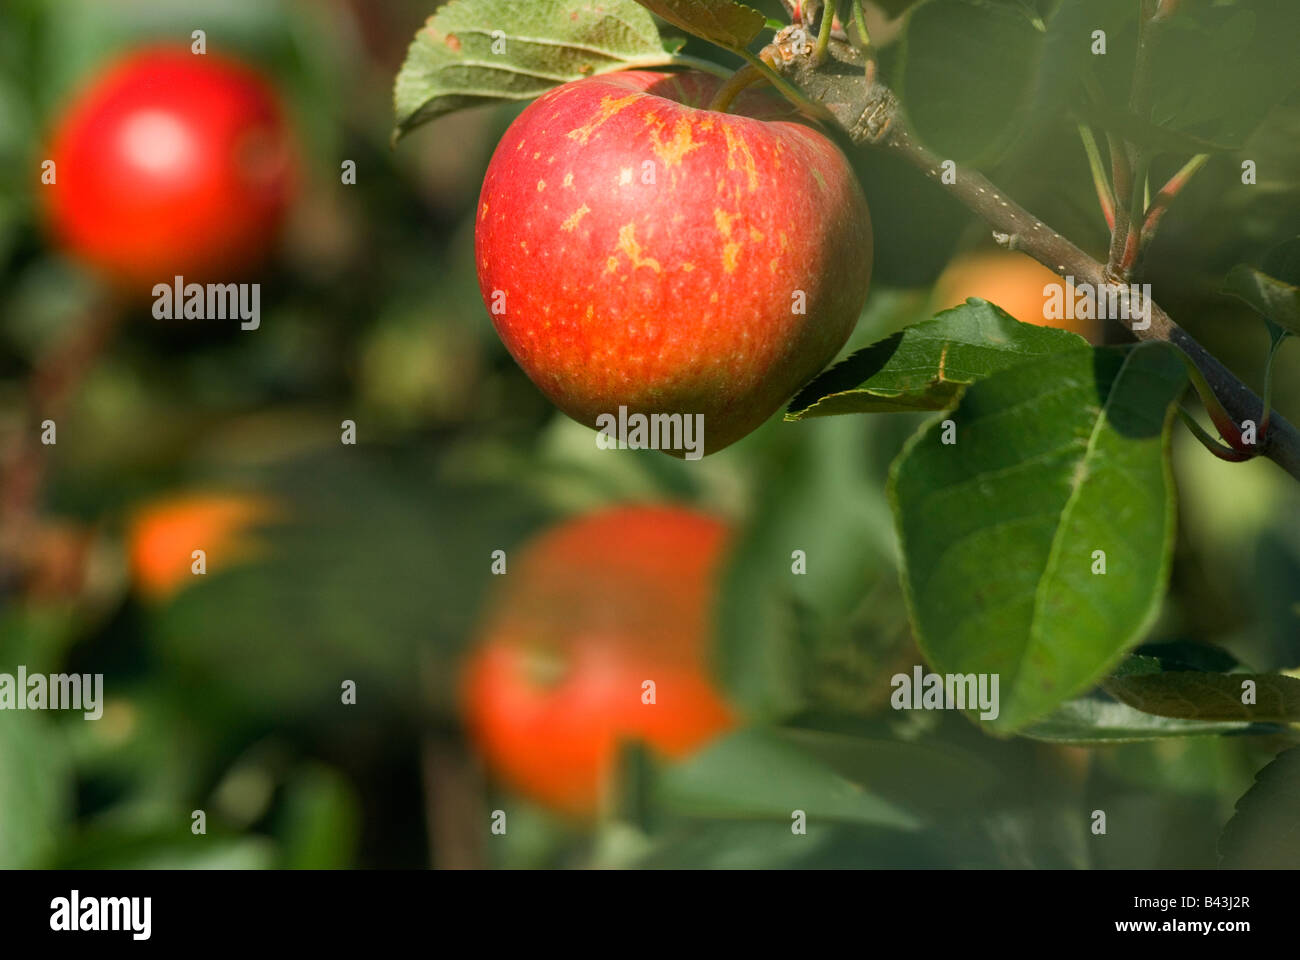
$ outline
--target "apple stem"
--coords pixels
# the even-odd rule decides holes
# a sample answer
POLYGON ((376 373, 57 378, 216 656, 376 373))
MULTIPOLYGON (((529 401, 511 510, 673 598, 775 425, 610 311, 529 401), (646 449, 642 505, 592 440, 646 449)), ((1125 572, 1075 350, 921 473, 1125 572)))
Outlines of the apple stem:
POLYGON ((774 66, 773 53, 773 46, 769 45, 756 55, 744 47, 735 48, 734 52, 741 56, 778 90, 785 98, 805 115, 831 127, 836 126, 836 120, 833 114, 824 104, 810 99, 778 73, 774 66))
POLYGON ((707 106, 708 111, 727 112, 732 103, 741 91, 761 81, 766 81, 767 77, 760 69, 752 64, 746 64, 734 72, 719 89, 707 106))

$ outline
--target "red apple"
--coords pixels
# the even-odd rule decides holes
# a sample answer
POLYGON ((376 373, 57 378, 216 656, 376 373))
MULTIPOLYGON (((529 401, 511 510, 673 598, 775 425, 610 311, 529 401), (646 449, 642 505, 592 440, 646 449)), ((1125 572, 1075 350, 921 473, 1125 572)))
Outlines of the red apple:
POLYGON ((703 414, 704 453, 719 450, 754 430, 833 357, 851 333, 868 291, 873 243, 867 205, 846 158, 827 136, 799 120, 784 103, 759 91, 742 94, 729 114, 705 109, 721 82, 706 74, 632 71, 585 79, 561 86, 532 103, 511 125, 495 151, 483 185, 476 223, 476 258, 482 295, 503 343, 535 384, 566 414, 594 428, 601 414, 703 414))
POLYGON ((42 188, 49 225, 58 245, 127 289, 144 291, 181 273, 188 281, 209 282, 254 265, 264 256, 284 218, 295 181, 295 149, 276 94, 258 72, 217 54, 195 55, 185 49, 147 47, 98 72, 58 120, 50 149, 58 179, 42 188))
POLYGON ((527 544, 502 578, 476 644, 465 665, 461 691, 465 721, 472 741, 492 772, 515 789, 547 807, 586 818, 596 812, 616 771, 619 746, 624 741, 641 741, 663 755, 682 758, 734 725, 737 717, 711 679, 707 664, 713 638, 712 617, 729 529, 719 520, 706 514, 671 505, 616 506, 566 520, 527 544), (645 700, 647 679, 654 682, 654 702, 645 700))

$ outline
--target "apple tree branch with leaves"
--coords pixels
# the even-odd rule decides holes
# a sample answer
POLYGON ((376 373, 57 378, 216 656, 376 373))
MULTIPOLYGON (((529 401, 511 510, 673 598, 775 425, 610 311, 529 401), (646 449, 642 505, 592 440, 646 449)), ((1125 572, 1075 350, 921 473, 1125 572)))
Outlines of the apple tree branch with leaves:
MULTIPOLYGON (((417 34, 395 85, 396 139, 452 110, 505 100, 543 103, 561 138, 587 146, 599 124, 638 123, 653 128, 668 108, 635 97, 663 98, 691 109, 690 127, 656 127, 657 179, 645 182, 639 161, 591 157, 592 168, 664 193, 676 189, 683 216, 652 238, 629 219, 608 257, 592 264, 622 298, 617 316, 585 316, 639 335, 676 369, 648 392, 633 388, 643 358, 599 353, 579 315, 547 317, 521 287, 536 281, 546 250, 524 248, 532 266, 511 272, 500 312, 492 304, 500 245, 517 239, 517 216, 484 246, 497 196, 528 210, 570 183, 534 174, 549 148, 511 130, 494 160, 482 205, 478 265, 486 304, 515 359, 563 412, 587 424, 624 391, 631 408, 686 414, 703 409, 731 443, 785 406, 788 430, 813 417, 930 412, 890 467, 888 492, 911 631, 928 665, 940 674, 1000 676, 1000 710, 979 724, 992 734, 1087 745, 1218 734, 1290 735, 1300 717, 1300 678, 1223 663, 1209 667, 1133 654, 1160 614, 1170 575, 1178 519, 1170 434, 1183 423, 1215 458, 1235 462, 1266 458, 1300 481, 1300 431, 1272 409, 1273 362, 1300 325, 1300 238, 1277 237, 1271 254, 1224 273, 1221 291, 1250 305, 1268 332, 1261 397, 1144 292, 1144 261, 1166 216, 1208 165, 1236 165, 1245 191, 1259 174, 1242 146, 1300 83, 1294 53, 1300 7, 1286 3, 1206 3, 1193 0, 934 0, 882 3, 890 15, 906 14, 898 41, 887 51, 874 46, 861 0, 785 2, 786 21, 728 0, 549 0, 532 3, 456 0, 439 9, 417 34), (870 225, 857 211, 856 188, 841 177, 841 150, 885 152, 904 161, 981 219, 998 246, 1023 252, 1059 275, 1070 301, 1122 324, 1138 341, 1094 346, 1076 334, 1020 322, 991 302, 976 299, 905 328, 828 366, 863 306, 872 258, 870 225), (789 241, 803 261, 780 297, 804 292, 811 307, 790 330, 759 304, 738 343, 708 339, 709 369, 656 338, 655 291, 727 294, 739 258, 789 241), (1109 242, 1071 240, 982 173, 1012 155, 1031 116, 1066 116, 1089 172, 1109 242), (750 224, 677 180, 708 156, 715 123, 728 137, 715 180, 723 198, 736 176, 782 170, 790 237, 753 204, 750 224), (717 269, 688 262, 693 209, 716 230, 717 269), (572 384, 580 366, 611 367, 609 389, 580 397, 572 384), (766 152, 742 127, 727 127, 731 118, 781 129, 782 144, 766 152), (595 90, 584 127, 573 90, 595 90), (510 325, 509 311, 530 313, 527 334, 510 325), (1201 405, 1217 437, 1197 417, 1201 405)), ((735 597, 724 603, 720 657, 725 675, 747 645, 767 651, 763 666, 727 675, 732 691, 761 715, 797 714, 790 629, 757 612, 737 616, 735 597)), ((1221 847, 1227 860, 1295 769, 1293 749, 1243 799, 1221 847)), ((585 202, 556 220, 549 244, 570 244, 604 216, 585 202)), ((779 764, 801 741, 789 734, 747 734, 746 749, 779 764)), ((698 764, 678 777, 677 789, 705 793, 698 764)), ((546 283, 573 283, 577 300, 598 283, 553 273, 546 283)), ((868 815, 887 821, 898 811, 880 807, 868 815)), ((773 252, 771 273, 788 269, 773 252)))

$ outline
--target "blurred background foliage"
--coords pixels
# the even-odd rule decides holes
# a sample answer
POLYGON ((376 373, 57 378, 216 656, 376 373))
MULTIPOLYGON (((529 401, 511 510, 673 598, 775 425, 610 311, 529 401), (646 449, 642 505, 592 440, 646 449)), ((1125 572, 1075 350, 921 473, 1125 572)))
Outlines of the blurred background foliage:
MULTIPOLYGON (((62 0, 10 0, 0 11, 0 428, 7 443, 18 426, 24 378, 40 354, 99 302, 94 280, 48 247, 34 205, 45 134, 68 94, 118 51, 204 28, 209 46, 260 66, 283 94, 303 146, 305 181, 279 256, 263 277, 262 329, 154 320, 141 305, 86 381, 61 429, 42 506, 54 576, 42 590, 0 598, 0 668, 105 673, 103 719, 48 713, 0 713, 0 866, 189 867, 503 866, 800 867, 823 866, 1204 867, 1216 864, 1215 841, 1236 800, 1284 740, 1271 736, 1176 739, 1088 748, 986 737, 962 716, 890 712, 888 677, 917 663, 898 586, 894 534, 884 493, 887 465, 921 419, 903 415, 771 423, 719 455, 688 464, 651 452, 598 452, 590 432, 555 413, 502 350, 479 298, 472 261, 473 209, 492 148, 518 107, 457 112, 390 149, 392 79, 432 0, 62 0), (749 719, 747 727, 672 768, 629 748, 618 803, 591 829, 500 794, 466 746, 456 715, 456 667, 482 615, 491 550, 513 548, 556 519, 616 502, 664 500, 688 503, 733 521, 738 535, 720 587, 716 674, 749 719), (167 496, 212 490, 270 497, 285 509, 258 532, 260 549, 160 598, 133 589, 127 553, 131 516, 167 496), (488 838, 488 812, 508 803, 510 834, 488 838), (808 837, 790 836, 790 808, 809 812, 808 837), (1088 834, 1092 810, 1108 811, 1108 835, 1088 834), (356 420, 358 446, 338 443, 343 418, 356 420), (789 576, 793 549, 807 552, 808 575, 789 576), (356 706, 340 706, 341 681, 357 683, 356 706), (207 836, 191 835, 191 811, 207 812, 207 836), (357 184, 340 185, 342 161, 356 161, 357 184)), ((1300 490, 1270 463, 1221 464, 1179 431, 1174 450, 1182 517, 1171 591, 1150 641, 1219 647, 1256 670, 1300 668, 1300 490)), ((1168 311, 1258 389, 1267 336, 1245 307, 1214 292, 1229 266, 1258 257, 1300 223, 1300 100, 1292 94, 1237 152, 1216 156, 1170 212, 1147 261, 1147 275, 1168 311), (1260 184, 1239 188, 1239 155, 1258 161, 1260 184)), ((848 353, 929 314, 931 287, 953 255, 987 245, 987 232, 930 183, 887 156, 854 158, 874 214, 876 283, 848 353)), ((1015 149, 990 172, 1030 209, 1094 253, 1107 242, 1079 140, 1068 117, 1046 109, 1026 114, 1015 149)), ((1283 349, 1276 378, 1278 410, 1300 417, 1300 350, 1283 349)), ((877 18, 885 68, 896 54, 897 25, 877 18)))

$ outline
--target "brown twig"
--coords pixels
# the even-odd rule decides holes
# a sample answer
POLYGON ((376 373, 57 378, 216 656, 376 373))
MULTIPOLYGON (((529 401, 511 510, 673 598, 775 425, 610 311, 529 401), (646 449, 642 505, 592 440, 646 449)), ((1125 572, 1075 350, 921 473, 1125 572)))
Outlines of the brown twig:
POLYGON ((453 738, 428 734, 421 741, 421 767, 430 863, 436 869, 482 869, 486 864, 482 839, 490 828, 485 816, 487 812, 482 796, 482 784, 462 743, 453 738))
POLYGON ((56 344, 35 366, 28 380, 26 406, 14 443, 0 469, 0 589, 6 589, 23 577, 25 543, 29 543, 36 526, 41 487, 45 476, 49 447, 41 442, 42 424, 49 419, 57 423, 68 410, 79 388, 113 337, 123 314, 120 302, 110 301, 95 305, 82 322, 56 344))
MULTIPOLYGON (((871 145, 895 152, 940 183, 943 160, 913 138, 904 121, 895 95, 884 83, 865 84, 860 54, 849 46, 832 42, 830 58, 820 69, 794 47, 782 47, 783 30, 774 40, 776 68, 803 90, 805 95, 825 106, 855 145, 871 145)), ((1130 288, 1109 274, 1105 266, 1027 211, 980 173, 959 168, 955 182, 944 187, 989 224, 998 242, 1009 249, 1021 250, 1062 276, 1073 276, 1076 282, 1112 289, 1121 305, 1130 305, 1130 288)), ((1140 340, 1158 340, 1173 343, 1193 361, 1235 422, 1261 421, 1263 401, 1154 302, 1148 300, 1150 323, 1134 328, 1134 318, 1122 321, 1140 340)), ((1267 435, 1259 438, 1259 455, 1269 458, 1300 481, 1300 433, 1292 424, 1274 413, 1267 435)), ((1133 317, 1136 309, 1124 312, 1133 317)))

